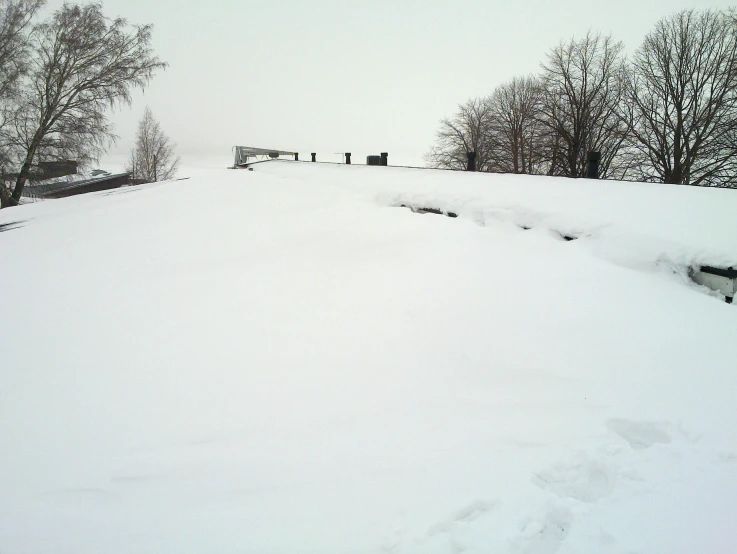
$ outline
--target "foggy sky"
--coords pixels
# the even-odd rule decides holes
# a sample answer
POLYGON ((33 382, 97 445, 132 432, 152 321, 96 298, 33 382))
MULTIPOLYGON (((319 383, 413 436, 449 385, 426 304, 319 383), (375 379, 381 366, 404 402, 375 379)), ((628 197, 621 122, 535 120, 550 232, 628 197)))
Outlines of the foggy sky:
MULTIPOLYGON (((612 35, 625 43, 627 53, 633 52, 658 19, 684 8, 727 7, 730 2, 693 0, 587 0, 472 1, 404 0, 343 1, 337 0, 198 0, 103 0, 103 11, 108 17, 123 16, 133 23, 153 23, 153 47, 170 68, 157 75, 145 92, 135 94, 133 105, 110 114, 120 139, 103 162, 123 158, 131 149, 136 124, 148 104, 166 132, 177 144, 185 166, 203 157, 231 162, 230 148, 235 144, 300 151, 304 158, 316 151, 320 160, 338 161, 335 152, 352 152, 356 162, 363 163, 367 154, 388 151, 390 164, 422 164, 422 155, 431 146, 439 119, 452 114, 457 105, 470 97, 489 94, 495 86, 515 76, 537 72, 547 50, 562 40, 582 35, 589 29, 612 35)), ((62 0, 49 0, 48 9, 60 7, 62 0)))

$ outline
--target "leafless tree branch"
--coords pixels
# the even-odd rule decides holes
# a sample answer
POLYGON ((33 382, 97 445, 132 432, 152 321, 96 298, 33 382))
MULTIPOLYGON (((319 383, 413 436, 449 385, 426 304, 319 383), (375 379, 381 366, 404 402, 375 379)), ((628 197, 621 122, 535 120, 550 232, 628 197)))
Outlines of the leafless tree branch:
POLYGON ((151 45, 151 25, 131 26, 123 19, 106 19, 99 4, 80 5, 64 4, 49 20, 38 26, 34 33, 34 48, 30 76, 13 115, 14 139, 13 147, 21 153, 20 169, 11 197, 4 200, 4 206, 18 203, 35 159, 57 159, 72 156, 81 161, 95 159, 115 138, 105 112, 121 104, 130 104, 132 89, 145 87, 157 71, 166 67, 153 52, 151 45))
POLYGON ((639 179, 666 183, 737 187, 737 29, 734 12, 685 10, 657 22, 654 30, 648 34, 635 55, 627 80, 625 100, 625 118, 633 138, 632 151, 641 168, 639 179))

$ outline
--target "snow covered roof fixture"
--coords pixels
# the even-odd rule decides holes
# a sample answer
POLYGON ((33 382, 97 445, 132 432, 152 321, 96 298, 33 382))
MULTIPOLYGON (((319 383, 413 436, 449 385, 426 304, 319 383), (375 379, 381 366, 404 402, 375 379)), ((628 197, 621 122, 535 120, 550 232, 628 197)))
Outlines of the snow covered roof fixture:
POLYGON ((388 166, 388 153, 383 152, 379 155, 371 155, 367 156, 366 165, 381 166, 388 166))
POLYGON ((294 152, 245 146, 234 146, 234 168, 245 167, 249 164, 249 158, 256 158, 262 156, 267 156, 271 159, 275 159, 281 156, 293 156, 295 160, 298 160, 298 153, 294 152))
POLYGON ((727 303, 732 303, 737 292, 737 268, 730 267, 725 269, 707 266, 702 266, 692 273, 692 279, 698 284, 705 286, 723 294, 727 303))

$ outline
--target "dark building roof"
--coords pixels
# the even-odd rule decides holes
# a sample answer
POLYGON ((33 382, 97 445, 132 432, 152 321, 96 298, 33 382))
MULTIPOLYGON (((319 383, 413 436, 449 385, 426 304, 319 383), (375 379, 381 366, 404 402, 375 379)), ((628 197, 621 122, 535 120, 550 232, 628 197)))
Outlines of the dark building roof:
POLYGON ((45 198, 58 198, 87 193, 118 188, 125 185, 130 184, 130 173, 121 173, 117 174, 107 175, 71 182, 61 182, 27 185, 24 190, 24 195, 45 198))
MULTIPOLYGON (((71 160, 58 160, 56 161, 49 161, 39 162, 31 166, 28 178, 32 181, 41 181, 49 179, 62 177, 78 173, 78 162, 71 160)), ((7 178, 14 180, 18 178, 18 173, 7 173, 3 175, 7 178)))

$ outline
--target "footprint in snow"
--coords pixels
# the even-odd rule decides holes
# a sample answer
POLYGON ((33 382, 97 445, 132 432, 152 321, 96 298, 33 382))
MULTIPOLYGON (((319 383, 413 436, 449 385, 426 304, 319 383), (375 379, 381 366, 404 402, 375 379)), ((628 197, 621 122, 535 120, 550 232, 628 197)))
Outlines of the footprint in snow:
POLYGON ((495 508, 496 502, 489 502, 481 500, 476 500, 457 511, 454 515, 442 521, 436 523, 429 528, 427 535, 431 536, 442 533, 449 533, 455 524, 460 523, 469 523, 475 521, 495 508))
POLYGON ((550 468, 536 473, 532 478, 533 483, 541 488, 552 492, 561 498, 572 498, 581 502, 592 503, 606 496, 612 491, 616 476, 616 471, 601 461, 590 459, 583 457, 575 462, 557 464, 550 468))
POLYGON ((573 514, 568 508, 561 506, 550 508, 540 520, 529 520, 522 529, 522 535, 512 542, 514 552, 529 554, 553 554, 559 551, 568 534, 573 523, 573 514))
POLYGON ((737 463, 737 453, 724 451, 718 454, 718 458, 721 462, 728 463, 737 463))
POLYGON ((653 422, 626 420, 628 419, 612 419, 607 422, 607 427, 629 443, 632 448, 636 450, 640 450, 648 448, 658 443, 663 444, 667 444, 671 443, 672 439, 670 434, 663 429, 667 424, 653 422))

